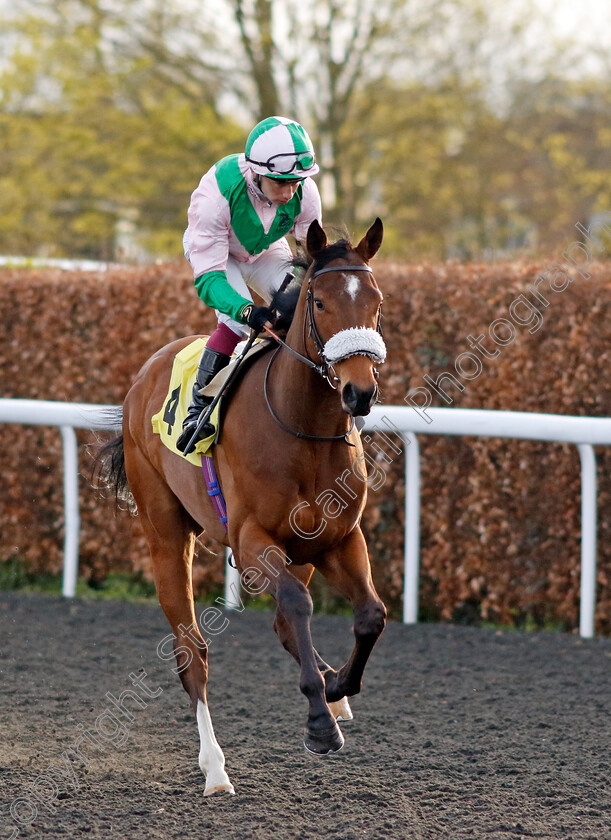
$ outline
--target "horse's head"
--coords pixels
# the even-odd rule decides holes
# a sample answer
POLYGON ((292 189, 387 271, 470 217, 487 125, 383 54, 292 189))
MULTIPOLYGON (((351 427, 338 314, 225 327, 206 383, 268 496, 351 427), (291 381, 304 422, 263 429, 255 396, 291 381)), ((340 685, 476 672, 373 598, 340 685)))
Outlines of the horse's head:
POLYGON ((346 239, 329 245, 325 232, 316 220, 311 224, 307 236, 307 250, 313 261, 307 276, 307 309, 309 324, 308 342, 318 354, 329 372, 329 379, 338 386, 344 411, 353 416, 368 415, 378 395, 376 363, 380 364, 385 360, 386 350, 380 331, 380 316, 382 296, 367 262, 377 253, 382 241, 384 227, 378 217, 355 248, 346 239))

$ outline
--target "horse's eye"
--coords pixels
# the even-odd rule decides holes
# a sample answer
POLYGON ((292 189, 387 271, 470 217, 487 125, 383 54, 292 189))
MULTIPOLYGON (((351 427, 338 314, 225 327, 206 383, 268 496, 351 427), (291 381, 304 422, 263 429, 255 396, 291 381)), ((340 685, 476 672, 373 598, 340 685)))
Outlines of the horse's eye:
POLYGON ((317 309, 321 311, 324 310, 324 304, 320 299, 316 298, 315 297, 314 302, 315 304, 317 309))

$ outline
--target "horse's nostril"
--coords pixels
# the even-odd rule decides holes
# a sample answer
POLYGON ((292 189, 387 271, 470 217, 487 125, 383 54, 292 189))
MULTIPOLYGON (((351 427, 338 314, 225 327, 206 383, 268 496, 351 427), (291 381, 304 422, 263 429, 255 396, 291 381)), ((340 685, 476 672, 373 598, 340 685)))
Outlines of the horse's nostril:
POLYGON ((366 389, 359 388, 351 383, 348 383, 344 388, 342 394, 342 399, 346 408, 355 416, 362 416, 369 413, 376 394, 376 386, 374 385, 366 389))
POLYGON ((357 400, 357 396, 354 388, 350 382, 343 389, 342 397, 344 402, 347 406, 351 408, 355 405, 357 400))

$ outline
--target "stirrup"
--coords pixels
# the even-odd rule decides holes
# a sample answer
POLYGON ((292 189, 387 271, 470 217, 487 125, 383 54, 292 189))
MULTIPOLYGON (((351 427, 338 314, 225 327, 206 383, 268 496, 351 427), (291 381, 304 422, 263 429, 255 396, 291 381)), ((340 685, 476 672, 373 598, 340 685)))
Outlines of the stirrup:
POLYGON ((185 455, 190 453, 199 441, 209 437, 215 433, 216 429, 215 425, 208 420, 199 431, 196 439, 190 449, 186 451, 189 443, 193 437, 200 417, 213 401, 211 397, 204 397, 200 392, 221 369, 225 367, 230 360, 229 356, 206 346, 200 360, 193 389, 192 398, 181 432, 176 442, 176 448, 185 455))

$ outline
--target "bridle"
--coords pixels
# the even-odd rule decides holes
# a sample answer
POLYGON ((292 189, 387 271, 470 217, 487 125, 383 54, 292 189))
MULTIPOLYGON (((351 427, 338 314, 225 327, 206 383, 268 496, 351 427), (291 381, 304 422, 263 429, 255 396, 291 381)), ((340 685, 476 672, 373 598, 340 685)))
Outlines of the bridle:
MULTIPOLYGON (((269 359, 264 379, 264 395, 269 412, 277 424, 285 431, 300 439, 319 441, 329 441, 345 439, 347 443, 351 445, 348 439, 354 428, 356 422, 353 416, 349 428, 344 434, 329 436, 318 436, 300 432, 289 427, 277 416, 271 405, 268 393, 268 383, 271 367, 277 355, 284 349, 288 351, 302 362, 314 370, 336 391, 339 380, 332 363, 327 362, 324 350, 325 344, 318 329, 315 318, 314 305, 313 280, 318 276, 326 273, 364 271, 369 273, 376 289, 378 289, 372 270, 368 265, 355 265, 327 266, 309 274, 306 296, 306 316, 303 323, 303 342, 305 349, 305 356, 291 347, 272 330, 266 327, 265 331, 273 337, 279 345, 269 359), (319 365, 311 358, 307 348, 306 335, 312 339, 320 360, 319 365)), ((381 319, 381 302, 377 316, 376 332, 381 338, 382 334, 381 319)), ((374 377, 378 379, 378 372, 374 368, 374 377)))
MULTIPOLYGON (((337 388, 333 383, 340 380, 335 373, 333 366, 327 363, 324 352, 325 343, 321 337, 316 324, 314 312, 314 297, 312 281, 315 277, 326 273, 364 271, 369 273, 375 288, 378 288, 371 268, 367 265, 349 265, 345 266, 329 266, 312 273, 309 278, 306 300, 306 312, 309 325, 309 335, 313 342, 324 367, 322 374, 332 388, 337 388), (329 374, 333 370, 333 382, 329 374)), ((381 303, 378 309, 376 330, 381 336, 381 303)), ((305 338, 306 319, 304 319, 304 346, 309 359, 305 338)))
MULTIPOLYGON (((304 355, 293 349, 270 328, 264 328, 267 333, 277 341, 279 345, 314 370, 327 381, 332 388, 337 389, 333 382, 340 381, 334 372, 333 365, 326 361, 324 353, 325 342, 323 341, 316 324, 314 309, 314 295, 311 281, 316 277, 326 273, 364 271, 369 273, 375 288, 379 290, 371 268, 367 265, 346 265, 344 266, 330 266, 322 268, 309 275, 306 297, 306 315, 303 326, 303 343, 306 350, 304 355), (311 338, 317 351, 321 364, 317 364, 310 356, 307 349, 306 334, 311 338), (333 376, 329 375, 333 369, 333 376)), ((376 332, 382 337, 381 315, 382 317, 381 303, 377 315, 376 332)))

